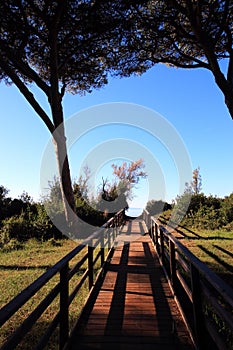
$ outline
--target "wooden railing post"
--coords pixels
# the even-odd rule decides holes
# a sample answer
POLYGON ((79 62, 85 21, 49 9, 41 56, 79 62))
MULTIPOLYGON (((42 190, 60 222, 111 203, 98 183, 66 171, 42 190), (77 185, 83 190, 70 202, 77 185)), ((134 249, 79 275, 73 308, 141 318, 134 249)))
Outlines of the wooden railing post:
POLYGON ((146 225, 148 229, 149 231, 150 229, 150 216, 148 213, 146 216, 146 225))
POLYGON ((60 274, 60 334, 59 349, 62 350, 68 340, 69 334, 69 283, 68 274, 69 268, 68 263, 61 269, 60 274))
POLYGON ((161 250, 160 252, 163 265, 165 261, 164 250, 164 236, 163 231, 159 225, 160 237, 160 242, 161 250))
POLYGON ((175 245, 170 239, 169 241, 169 246, 170 264, 170 275, 171 281, 174 291, 176 290, 177 281, 176 268, 175 250, 175 245))
POLYGON ((149 230, 150 234, 150 236, 154 244, 155 244, 155 225, 151 220, 151 229, 149 230))
POLYGON ((119 215, 115 215, 115 221, 117 230, 119 226, 119 215))
POLYGON ((113 227, 114 231, 114 236, 113 234, 114 242, 118 234, 117 218, 115 216, 114 221, 114 229, 113 227))
POLYGON ((93 250, 94 250, 93 246, 93 242, 92 240, 88 246, 88 263, 89 279, 89 291, 92 288, 93 284, 94 273, 93 264, 93 250))
POLYGON ((158 235, 159 227, 156 222, 155 227, 155 243, 157 251, 158 253, 159 251, 159 246, 158 235))
POLYGON ((105 260, 105 252, 104 243, 104 239, 105 231, 103 230, 100 242, 101 256, 101 268, 104 264, 105 260))
POLYGON ((108 252, 111 248, 111 228, 108 227, 107 229, 107 233, 108 247, 108 252))
POLYGON ((202 302, 202 297, 200 280, 200 276, 199 272, 195 266, 191 263, 190 267, 191 275, 192 298, 193 306, 193 310, 194 326, 195 336, 198 347, 200 350, 204 349, 205 345, 204 338, 205 340, 205 326, 203 313, 202 302))

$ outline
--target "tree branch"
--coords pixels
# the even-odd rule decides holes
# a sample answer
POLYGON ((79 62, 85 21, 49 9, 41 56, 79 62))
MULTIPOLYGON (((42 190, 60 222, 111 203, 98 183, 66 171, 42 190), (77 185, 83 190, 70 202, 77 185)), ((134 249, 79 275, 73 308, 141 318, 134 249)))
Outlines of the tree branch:
POLYGON ((54 133, 54 126, 50 119, 46 113, 41 107, 34 97, 34 96, 27 87, 21 80, 17 75, 7 64, 7 63, 0 59, 0 66, 5 73, 9 76, 12 81, 17 87, 32 107, 35 111, 40 117, 46 125, 52 135, 53 131, 54 133))
POLYGON ((232 50, 231 55, 229 60, 228 69, 227 76, 227 80, 232 86, 233 88, 233 52, 232 50))
POLYGON ((205 69, 210 69, 209 65, 201 60, 200 60, 193 56, 191 56, 183 52, 182 49, 179 48, 175 43, 174 41, 173 45, 175 49, 181 56, 189 61, 193 61, 194 62, 200 67, 207 68, 205 69))
POLYGON ((34 70, 24 61, 18 57, 10 47, 6 45, 6 43, 2 40, 0 40, 0 45, 7 54, 6 55, 9 59, 19 71, 22 75, 35 82, 38 87, 49 97, 49 93, 50 93, 48 85, 44 82, 34 70))

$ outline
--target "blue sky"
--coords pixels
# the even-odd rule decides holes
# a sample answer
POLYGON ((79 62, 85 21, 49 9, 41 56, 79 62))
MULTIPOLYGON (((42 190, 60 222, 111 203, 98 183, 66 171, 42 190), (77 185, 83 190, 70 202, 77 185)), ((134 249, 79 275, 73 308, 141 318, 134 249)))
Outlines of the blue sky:
MULTIPOLYGON (((222 197, 230 194, 233 190, 232 182, 233 172, 232 152, 233 148, 233 123, 225 105, 223 96, 215 84, 211 73, 203 69, 187 70, 169 68, 163 65, 158 65, 141 76, 118 79, 110 79, 109 84, 104 87, 85 96, 67 94, 64 99, 64 112, 67 120, 78 113, 82 116, 83 110, 90 108, 90 112, 96 111, 93 106, 118 102, 140 105, 147 109, 158 112, 174 129, 182 140, 190 158, 192 170, 199 166, 202 179, 202 190, 207 195, 211 194, 222 197)), ((45 126, 14 86, 8 87, 1 83, 0 88, 1 114, 0 112, 1 124, 0 153, 1 161, 0 184, 9 189, 11 197, 17 197, 26 190, 36 201, 40 196, 41 192, 40 179, 42 158, 50 136, 45 126)), ((163 193, 158 192, 157 196, 169 201, 179 193, 179 181, 176 170, 177 164, 168 155, 168 151, 160 141, 144 131, 137 128, 122 124, 100 126, 88 132, 79 139, 70 150, 70 159, 73 178, 78 177, 80 169, 80 165, 85 163, 93 149, 104 153, 100 145, 105 143, 109 148, 109 142, 113 142, 120 138, 129 143, 129 149, 135 149, 135 154, 140 156, 140 147, 146 149, 146 154, 153 156, 160 175, 155 174, 155 183, 159 176, 165 181, 162 185, 163 193)), ((97 186, 102 176, 111 178, 111 165, 116 159, 103 158, 102 162, 96 169, 92 169, 92 164, 87 164, 94 173, 94 185, 97 186)), ((152 175, 148 180, 144 181, 137 190, 133 206, 142 206, 149 197, 152 175)), ((117 155, 118 160, 131 159, 133 155, 122 152, 117 155)), ((37 92, 38 98, 47 111, 46 100, 37 92)), ((92 118, 97 118, 94 112, 92 118)))

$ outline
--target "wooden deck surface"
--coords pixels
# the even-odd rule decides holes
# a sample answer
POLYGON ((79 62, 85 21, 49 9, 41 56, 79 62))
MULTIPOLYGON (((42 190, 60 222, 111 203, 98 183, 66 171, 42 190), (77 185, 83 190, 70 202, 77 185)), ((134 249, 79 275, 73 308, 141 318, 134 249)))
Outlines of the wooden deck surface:
POLYGON ((88 312, 76 331, 73 338, 71 349, 76 350, 100 349, 119 350, 157 350, 194 349, 190 338, 161 267, 149 236, 146 232, 146 228, 144 222, 138 219, 128 223, 118 237, 118 243, 99 290, 90 304, 88 312))

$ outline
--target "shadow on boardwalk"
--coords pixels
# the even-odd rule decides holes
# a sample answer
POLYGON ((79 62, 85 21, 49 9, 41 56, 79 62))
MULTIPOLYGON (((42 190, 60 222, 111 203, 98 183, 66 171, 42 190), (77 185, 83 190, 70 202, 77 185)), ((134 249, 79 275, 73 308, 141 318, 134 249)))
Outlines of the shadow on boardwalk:
POLYGON ((74 334, 71 349, 80 349, 141 350, 147 350, 152 349, 156 350, 193 349, 192 343, 175 302, 169 286, 161 268, 149 236, 145 234, 145 224, 139 220, 129 222, 118 239, 118 243, 111 260, 106 270, 103 282, 90 301, 89 306, 82 318, 80 323, 74 334))

